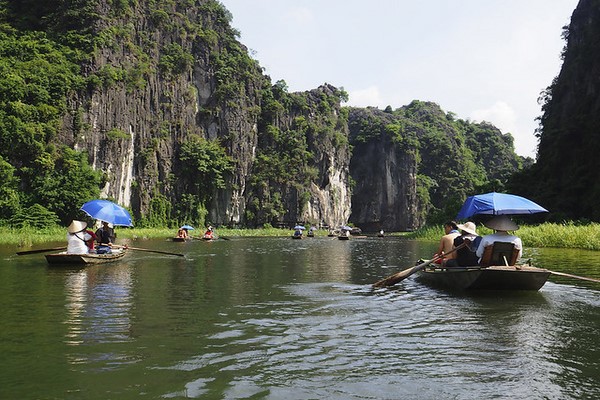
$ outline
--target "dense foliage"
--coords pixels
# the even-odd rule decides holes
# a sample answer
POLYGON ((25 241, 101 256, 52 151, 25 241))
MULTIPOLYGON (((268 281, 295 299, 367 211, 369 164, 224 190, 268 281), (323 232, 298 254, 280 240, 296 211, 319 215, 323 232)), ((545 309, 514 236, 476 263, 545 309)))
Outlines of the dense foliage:
POLYGON ((585 220, 600 221, 600 181, 597 174, 600 169, 600 104, 598 100, 600 96, 600 79, 597 72, 600 67, 600 1, 582 0, 573 14, 570 26, 565 28, 563 36, 567 41, 563 54, 564 61, 560 74, 542 94, 540 98, 543 114, 540 119, 538 157, 537 163, 514 177, 512 187, 517 192, 524 194, 550 210, 550 217, 556 221, 567 220, 585 220))
POLYGON ((250 194, 245 217, 250 225, 259 226, 285 221, 293 223, 296 216, 301 214, 310 197, 309 189, 312 184, 317 184, 320 174, 316 166, 320 163, 318 151, 315 145, 317 141, 327 148, 327 142, 334 146, 347 146, 347 138, 343 134, 347 112, 337 112, 341 101, 347 100, 347 94, 344 90, 325 85, 313 91, 301 93, 289 93, 285 81, 279 81, 272 85, 266 79, 262 92, 262 104, 259 122, 259 146, 252 172, 250 194), (295 209, 286 208, 284 204, 295 204, 295 209), (284 198, 293 199, 286 202, 284 198))
MULTIPOLYGON (((174 86, 194 74, 200 57, 209 64, 212 94, 198 109, 198 126, 187 130, 170 112, 174 107, 173 93, 160 93, 165 113, 156 117, 158 130, 135 150, 138 174, 160 175, 157 155, 161 147, 172 149, 168 163, 174 166, 143 200, 146 212, 137 214, 136 226, 172 226, 184 223, 203 225, 218 191, 224 191, 239 161, 231 158, 234 137, 248 132, 219 131, 217 140, 208 140, 208 126, 224 123, 227 113, 247 105, 243 112, 258 119, 258 143, 247 182, 245 220, 252 227, 294 219, 307 206, 311 187, 322 187, 328 160, 322 152, 349 153, 352 147, 387 134, 398 148, 413 153, 418 161, 418 192, 421 209, 434 221, 453 214, 466 195, 485 190, 502 190, 509 175, 521 168, 523 161, 514 155, 511 135, 503 135, 489 123, 476 124, 456 119, 434 104, 416 101, 400 109, 374 112, 372 117, 354 126, 351 145, 347 135, 349 109, 339 105, 348 99, 346 91, 327 85, 306 93, 289 93, 284 80, 273 84, 236 38, 240 34, 230 27, 231 15, 218 1, 210 0, 82 0, 46 2, 35 0, 0 0, 0 225, 19 225, 25 212, 47 221, 69 223, 83 202, 97 197, 109 179, 102 171, 91 168, 91 156, 78 150, 78 137, 99 133, 81 121, 81 109, 69 109, 68 100, 79 96, 89 100, 89 93, 119 86, 132 95, 147 87, 151 74, 174 86), (93 59, 101 53, 127 53, 126 62, 95 65, 93 59), (67 115, 74 122, 68 134, 76 139, 68 146, 58 141, 67 115), (140 32, 133 21, 135 12, 147 13, 148 32, 140 32), (156 42, 161 33, 168 33, 173 41, 156 42)), ((105 126, 103 144, 129 140, 131 134, 121 126, 105 126)), ((192 103, 198 99, 191 84, 180 102, 192 103)), ((132 178, 132 193, 138 193, 143 175, 132 178)))
POLYGON ((89 167, 86 156, 64 146, 58 146, 52 142, 61 124, 61 118, 66 111, 66 96, 70 91, 80 89, 85 82, 79 72, 80 53, 53 41, 44 32, 20 32, 3 23, 0 27, 0 174, 3 178, 0 182, 0 193, 4 194, 1 201, 3 206, 0 215, 0 223, 7 223, 12 215, 35 204, 41 204, 65 222, 72 218, 74 213, 85 201, 98 195, 102 175, 89 167))
POLYGON ((350 125, 350 140, 355 147, 373 140, 377 140, 382 136, 390 137, 396 148, 405 153, 414 153, 417 166, 417 190, 421 209, 429 222, 436 223, 453 218, 467 196, 488 191, 503 191, 510 176, 522 167, 524 160, 514 153, 513 140, 511 134, 503 134, 495 127, 485 122, 477 123, 456 119, 452 113, 445 113, 436 103, 413 101, 408 105, 394 110, 389 106, 384 112, 376 109, 355 110, 350 125))

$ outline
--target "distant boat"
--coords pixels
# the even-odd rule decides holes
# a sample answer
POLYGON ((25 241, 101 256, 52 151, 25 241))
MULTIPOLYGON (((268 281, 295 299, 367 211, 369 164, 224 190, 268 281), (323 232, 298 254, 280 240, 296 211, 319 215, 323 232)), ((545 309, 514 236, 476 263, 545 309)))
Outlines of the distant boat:
POLYGON ((174 237, 173 236, 172 241, 177 242, 184 242, 188 239, 184 237, 174 237))

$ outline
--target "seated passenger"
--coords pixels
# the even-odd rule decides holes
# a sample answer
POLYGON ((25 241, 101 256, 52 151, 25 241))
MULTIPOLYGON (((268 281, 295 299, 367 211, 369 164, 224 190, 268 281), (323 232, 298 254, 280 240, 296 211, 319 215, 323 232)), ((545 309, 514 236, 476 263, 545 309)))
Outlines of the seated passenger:
POLYGON ((522 242, 520 238, 514 235, 509 234, 508 231, 514 231, 519 229, 519 226, 511 220, 508 216, 502 215, 495 217, 484 223, 485 226, 495 231, 493 234, 485 235, 482 239, 476 252, 480 262, 486 247, 491 245, 495 242, 504 242, 513 243, 518 251, 517 259, 521 257, 522 253, 522 242))
POLYGON ((71 223, 68 228, 67 239, 67 254, 87 254, 89 249, 87 243, 91 239, 91 235, 86 232, 87 222, 74 220, 71 223))
POLYGON ((452 250, 453 246, 453 242, 456 237, 460 236, 457 225, 455 221, 448 221, 443 225, 445 233, 440 240, 440 243, 438 249, 434 255, 434 257, 441 257, 434 262, 437 264, 441 264, 445 258, 444 254, 452 250))
POLYGON ((463 247, 450 254, 445 264, 448 267, 458 267, 477 266, 480 258, 476 256, 476 251, 482 239, 482 237, 477 234, 475 223, 469 221, 464 224, 458 224, 457 226, 461 232, 461 235, 455 238, 453 244, 453 249, 458 247, 465 242, 467 244, 463 247))

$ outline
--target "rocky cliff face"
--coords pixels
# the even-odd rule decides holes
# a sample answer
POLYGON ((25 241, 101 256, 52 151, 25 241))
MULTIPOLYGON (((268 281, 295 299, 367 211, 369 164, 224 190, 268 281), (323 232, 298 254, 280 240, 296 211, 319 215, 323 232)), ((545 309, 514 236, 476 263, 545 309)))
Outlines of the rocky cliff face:
POLYGON ((581 0, 572 15, 570 25, 562 32, 567 41, 563 54, 564 61, 560 73, 541 97, 544 101, 537 161, 533 168, 519 178, 515 185, 519 191, 537 201, 551 211, 550 216, 556 220, 575 219, 590 219, 600 222, 600 210, 597 205, 600 198, 600 184, 597 177, 600 161, 598 154, 600 150, 600 100, 600 2, 593 0, 581 0))
POLYGON ((351 221, 362 229, 368 231, 401 231, 412 230, 420 226, 424 221, 419 219, 417 192, 417 162, 415 148, 405 146, 394 140, 392 135, 385 130, 386 126, 393 124, 398 120, 393 115, 376 109, 353 109, 350 113, 349 123, 353 140, 354 149, 350 166, 350 173, 356 183, 353 193, 351 221), (364 132, 364 121, 371 121, 378 117, 379 123, 369 122, 381 128, 367 139, 360 140, 359 136, 364 132))
POLYGON ((196 0, 115 2, 108 0, 81 0, 95 11, 86 13, 96 46, 91 60, 82 68, 88 83, 87 88, 71 95, 57 140, 88 153, 91 165, 106 174, 102 194, 132 209, 137 221, 159 224, 178 222, 235 226, 292 225, 296 222, 337 226, 351 221, 365 230, 409 230, 422 226, 429 211, 446 214, 494 172, 476 164, 494 160, 492 169, 509 171, 517 168, 510 136, 504 145, 507 157, 498 158, 494 143, 505 141, 499 131, 493 134, 443 112, 435 103, 417 102, 390 112, 373 109, 351 110, 340 105, 347 94, 328 84, 307 92, 289 94, 283 82, 272 84, 257 62, 251 59, 229 24, 230 16, 217 0, 196 0), (216 143, 232 161, 234 168, 222 167, 223 179, 209 179, 213 165, 202 158, 211 152, 207 142, 216 143), (200 161, 193 170, 182 154, 192 138, 202 138, 196 154, 200 161), (497 138, 488 143, 480 138, 497 138), (470 141, 480 146, 468 148, 470 141))
MULTIPOLYGON (((59 141, 88 152, 92 166, 105 172, 106 182, 101 194, 132 208, 138 218, 149 213, 152 199, 159 194, 175 204, 181 197, 181 187, 172 179, 178 169, 187 168, 177 160, 178 146, 191 135, 199 135, 210 140, 218 140, 235 162, 234 172, 228 175, 225 189, 211 189, 210 204, 206 204, 208 221, 214 224, 243 225, 246 221, 246 201, 257 194, 249 190, 249 179, 256 162, 256 152, 260 145, 259 123, 262 91, 269 84, 259 65, 248 57, 246 49, 235 38, 235 33, 229 25, 227 12, 215 1, 196 1, 194 8, 186 2, 157 3, 150 1, 139 1, 118 13, 110 1, 100 1, 96 12, 104 18, 96 20, 94 28, 97 34, 106 36, 105 45, 97 50, 92 61, 86 67, 86 74, 98 76, 100 81, 88 90, 72 96, 70 100, 70 113, 65 117, 59 141), (169 64, 164 61, 168 56, 181 58, 169 64)), ((284 208, 293 211, 281 219, 312 220, 327 223, 346 220, 350 209, 348 189, 348 147, 337 149, 318 138, 308 138, 319 175, 309 185, 310 196, 301 198, 306 206, 298 208, 298 195, 289 189, 284 201, 284 208)), ((301 114, 309 121, 320 117, 318 95, 301 114)), ((291 116, 277 123, 284 129, 291 116)))

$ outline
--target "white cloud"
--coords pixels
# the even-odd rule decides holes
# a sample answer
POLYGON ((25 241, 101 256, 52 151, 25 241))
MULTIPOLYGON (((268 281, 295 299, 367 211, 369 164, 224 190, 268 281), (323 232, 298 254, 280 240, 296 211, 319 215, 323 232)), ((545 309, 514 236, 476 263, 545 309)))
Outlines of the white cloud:
POLYGON ((491 123, 500 129, 503 133, 510 132, 513 134, 516 132, 516 126, 517 116, 515 110, 510 107, 505 101, 498 101, 488 108, 475 110, 469 116, 472 120, 480 122, 482 121, 486 121, 491 123))
POLYGON ((348 105, 358 107, 378 106, 382 104, 383 100, 379 88, 376 86, 367 87, 369 88, 349 92, 349 98, 348 105))

